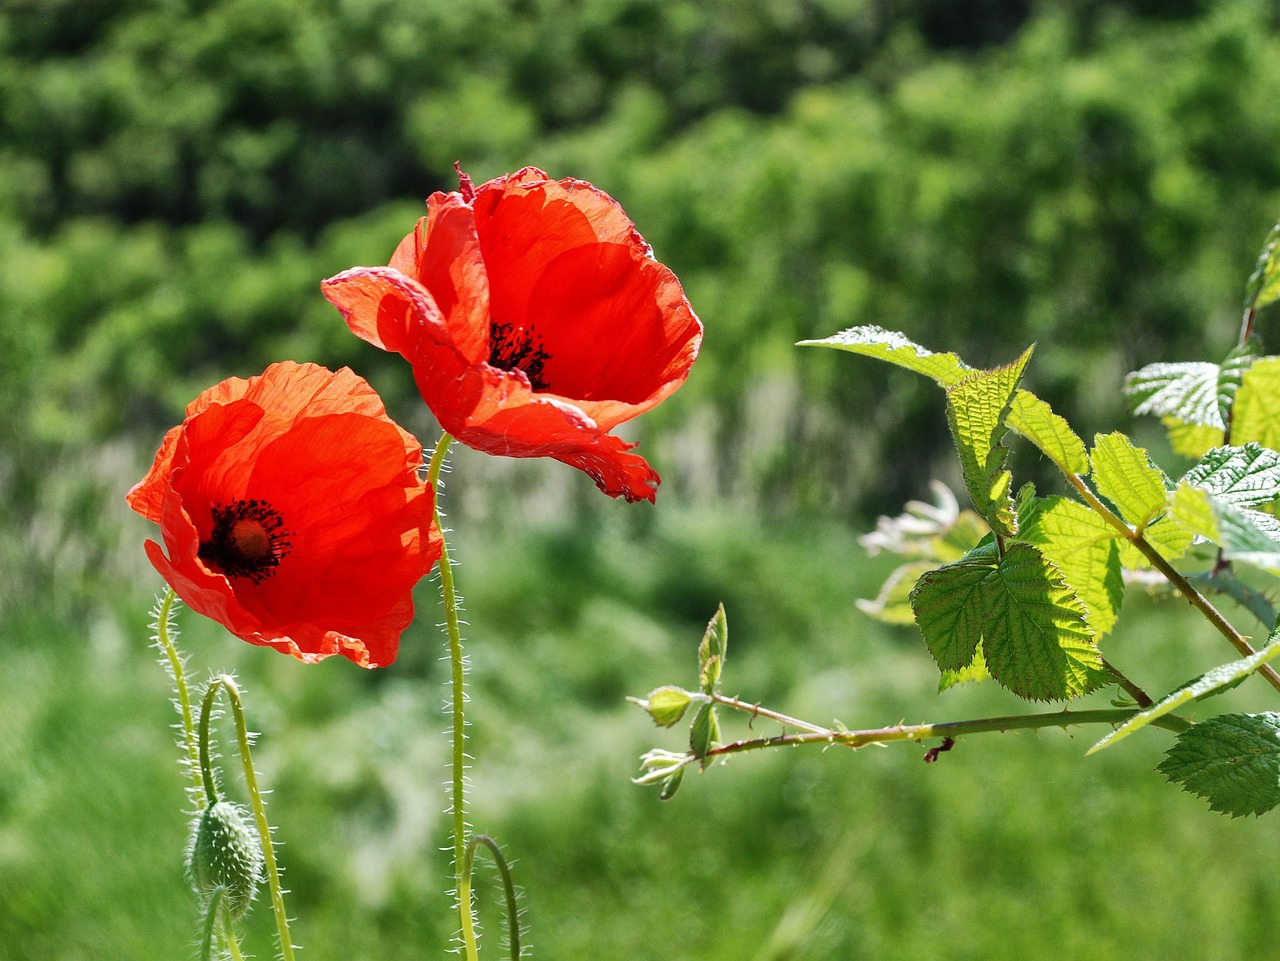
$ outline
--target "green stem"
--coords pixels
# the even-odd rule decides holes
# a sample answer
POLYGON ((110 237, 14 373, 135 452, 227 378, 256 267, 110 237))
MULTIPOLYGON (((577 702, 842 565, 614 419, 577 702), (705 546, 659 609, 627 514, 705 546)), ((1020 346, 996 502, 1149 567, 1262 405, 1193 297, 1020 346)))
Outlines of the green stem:
POLYGON ((466 868, 467 825, 465 815, 465 665, 460 631, 459 606, 439 503, 439 477, 452 437, 445 431, 437 444, 429 463, 427 481, 435 495, 436 522, 441 534, 440 583, 445 612, 451 670, 452 791, 451 802, 455 884, 462 940, 468 961, 477 961, 476 927, 469 872, 466 868))
POLYGON ((1116 668, 1105 658, 1105 657, 1101 657, 1101 665, 1117 679, 1122 689, 1126 691, 1134 700, 1138 706, 1144 708, 1152 706, 1154 702, 1142 689, 1116 668))
POLYGON ((187 765, 193 782, 192 790, 197 809, 206 807, 206 799, 202 794, 199 753, 194 724, 189 691, 186 679, 184 665, 173 638, 172 619, 177 596, 170 586, 156 608, 156 640, 168 660, 170 673, 175 685, 182 722, 184 739, 187 752, 187 765))
POLYGON ((508 921, 509 945, 512 961, 520 961, 521 955, 518 902, 510 869, 499 845, 489 836, 481 834, 473 837, 466 849, 464 870, 469 879, 473 871, 474 855, 478 846, 483 844, 491 851, 501 876, 505 894, 508 921))
POLYGON ((203 702, 200 721, 201 743, 200 765, 211 804, 215 798, 211 768, 208 759, 208 725, 213 699, 220 688, 225 690, 232 708, 245 782, 260 837, 280 945, 281 961, 294 961, 293 946, 290 936, 278 866, 275 857, 270 825, 266 816, 265 805, 252 762, 249 738, 239 691, 234 679, 224 674, 214 678, 210 683, 203 702))
POLYGON ((215 930, 218 926, 219 910, 221 906, 224 890, 222 886, 216 886, 212 892, 207 906, 201 934, 201 944, 200 953, 201 961, 213 961, 214 953, 215 930))
MULTIPOLYGON (((1028 715, 1018 715, 916 725, 896 725, 889 727, 848 731, 822 730, 737 741, 712 748, 705 757, 710 758, 766 748, 810 744, 841 744, 856 748, 872 744, 902 741, 917 741, 933 738, 957 738, 965 735, 1058 727, 1063 728, 1086 724, 1121 724, 1140 712, 1132 709, 1101 709, 1081 711, 1065 711, 1028 715)), ((1192 725, 1183 718, 1170 714, 1151 720, 1152 725, 1176 731, 1186 730, 1192 725)))
MULTIPOLYGON (((1249 643, 1212 604, 1147 541, 1140 530, 1135 530, 1103 504, 1079 475, 1069 474, 1067 479, 1090 507, 1134 545, 1148 560, 1209 622, 1243 656, 1251 656, 1257 652, 1249 643)), ((1267 663, 1257 670, 1276 690, 1280 692, 1280 673, 1267 663)))
POLYGON ((702 695, 712 702, 744 712, 756 717, 763 717, 776 722, 786 727, 793 727, 801 731, 817 734, 830 734, 829 730, 820 726, 763 707, 757 703, 746 702, 736 697, 728 697, 717 692, 709 695, 702 695))

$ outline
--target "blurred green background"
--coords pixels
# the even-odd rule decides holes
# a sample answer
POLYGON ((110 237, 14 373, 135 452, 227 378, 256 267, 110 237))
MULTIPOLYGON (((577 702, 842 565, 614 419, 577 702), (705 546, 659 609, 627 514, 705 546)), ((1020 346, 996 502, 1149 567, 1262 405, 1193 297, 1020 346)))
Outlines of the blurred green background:
MULTIPOLYGON (((432 190, 452 188, 457 159, 478 182, 531 163, 610 191, 681 280, 707 328, 702 355, 686 387, 630 432, 665 479, 656 509, 611 502, 562 464, 504 462, 455 449, 444 493, 470 621, 473 823, 505 844, 524 887, 533 956, 726 959, 1263 957, 1280 903, 1280 880, 1260 853, 1280 842, 1280 819, 1227 821, 1153 773, 1168 736, 1155 732, 1083 762, 1090 733, 972 739, 926 769, 916 747, 747 757, 687 781, 672 803, 628 783, 643 749, 681 746, 622 699, 665 683, 693 683, 696 641, 719 601, 730 613, 727 689, 815 721, 870 726, 1022 709, 990 686, 935 694, 936 673, 916 634, 875 625, 852 607, 888 570, 858 547, 857 534, 952 470, 940 394, 905 373, 792 343, 873 322, 988 366, 1039 343, 1027 381, 1083 434, 1130 426, 1117 390, 1124 373, 1150 361, 1216 359, 1234 342, 1244 282, 1280 204, 1280 20, 1264 0, 10 0, 0 0, 0 841, 0 957, 8 961, 188 957, 195 913, 180 874, 185 815, 166 679, 147 645, 147 609, 161 584, 140 551, 149 528, 122 501, 187 401, 209 384, 286 359, 352 366, 380 390, 397 418, 430 445, 436 435, 403 363, 354 339, 317 291, 320 279, 351 265, 384 263, 432 190)), ((234 668, 245 684, 304 959, 441 957, 449 939, 442 653, 433 583, 420 585, 420 614, 394 667, 370 674, 334 660, 310 667, 241 643, 187 612, 180 619, 194 674, 234 668)), ((1133 596, 1107 656, 1155 690, 1228 656, 1182 608, 1133 596)), ((269 911, 260 904, 249 922, 250 952, 269 957, 269 911)), ((1019 447, 1015 471, 1053 487, 1043 463, 1019 447)), ((497 956, 495 897, 483 887, 487 953, 497 956)), ((1229 697, 1256 707, 1249 684, 1229 697)))

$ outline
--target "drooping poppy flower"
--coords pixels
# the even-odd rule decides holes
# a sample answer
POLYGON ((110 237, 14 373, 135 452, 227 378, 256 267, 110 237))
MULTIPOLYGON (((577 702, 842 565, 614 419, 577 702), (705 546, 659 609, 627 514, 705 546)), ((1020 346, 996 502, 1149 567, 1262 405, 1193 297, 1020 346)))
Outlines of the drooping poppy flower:
POLYGON ((147 557, 184 602, 250 643, 272 647, 310 663, 337 653, 364 667, 386 666, 396 657, 400 634, 413 618, 412 587, 441 556, 441 535, 435 524, 433 493, 418 476, 423 451, 416 439, 389 419, 374 389, 347 368, 335 373, 312 364, 279 363, 250 379, 231 378, 202 393, 188 408, 184 422, 168 432, 149 472, 126 496, 132 509, 160 525, 164 546, 148 540, 147 557))
POLYGON ((475 188, 463 173, 459 192, 435 193, 427 201, 428 214, 400 244, 386 267, 355 267, 323 282, 322 289, 357 336, 409 359, 421 394, 444 429, 470 447, 493 454, 521 457, 551 456, 586 472, 608 495, 653 501, 659 477, 646 461, 610 430, 660 403, 684 382, 701 344, 702 328, 674 274, 653 258, 651 250, 616 201, 589 183, 570 179, 555 181, 530 166, 475 188))

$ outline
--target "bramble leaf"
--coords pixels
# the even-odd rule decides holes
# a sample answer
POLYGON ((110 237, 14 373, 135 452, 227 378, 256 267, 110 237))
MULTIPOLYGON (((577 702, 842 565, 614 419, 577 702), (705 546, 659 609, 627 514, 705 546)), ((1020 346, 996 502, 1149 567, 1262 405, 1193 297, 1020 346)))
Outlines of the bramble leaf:
POLYGON ((1260 815, 1280 804, 1280 714, 1266 712, 1257 714, 1225 714, 1206 719, 1178 736, 1157 769, 1172 782, 1180 784, 1187 793, 1207 798, 1212 809, 1234 817, 1249 814, 1260 815))
POLYGON ((955 686, 968 683, 975 683, 992 678, 986 665, 981 643, 980 642, 972 661, 968 666, 958 671, 942 671, 938 687, 939 693, 955 686))
POLYGON ((1134 405, 1134 414, 1171 415, 1186 424, 1223 429, 1224 423, 1219 413, 1217 401, 1217 387, 1220 371, 1219 365, 1205 362, 1185 363, 1155 363, 1127 375, 1124 385, 1124 391, 1134 405))
POLYGON ((952 387, 973 371, 953 353, 935 353, 913 342, 902 334, 872 325, 851 328, 826 338, 800 341, 797 346, 822 346, 836 348, 886 361, 931 378, 944 388, 952 387))
POLYGON ((1168 695, 1155 704, 1126 721, 1094 745, 1086 754, 1092 754, 1109 746, 1185 704, 1205 698, 1237 682, 1280 653, 1280 631, 1272 634, 1267 646, 1252 655, 1214 668, 1168 695))
POLYGON ((706 756, 711 749, 719 744, 720 732, 717 714, 712 703, 704 703, 700 707, 690 727, 690 752, 699 759, 704 769, 706 765, 706 756))
MULTIPOLYGON (((1194 534, 1173 517, 1166 515, 1147 526, 1143 532, 1144 539, 1165 559, 1171 561, 1176 560, 1188 551, 1194 540, 1194 534)), ((1151 568, 1151 562, 1128 540, 1118 539, 1120 561, 1122 568, 1131 570, 1151 568)))
POLYGON ((1166 431, 1171 447, 1175 453, 1188 458, 1198 458, 1214 447, 1221 446, 1225 441, 1225 428, 1184 423, 1171 415, 1166 415, 1161 419, 1166 431))
POLYGON ((876 598, 872 600, 860 599, 856 601, 857 607, 869 616, 888 624, 906 625, 914 623, 914 613, 910 604, 910 594, 919 578, 939 566, 936 561, 921 560, 904 564, 893 571, 882 586, 876 598))
POLYGON ((1258 310, 1266 306, 1280 298, 1280 224, 1276 224, 1266 239, 1255 270, 1247 282, 1244 308, 1258 310))
POLYGON ((983 545, 963 560, 923 576, 912 596, 913 609, 931 654, 942 670, 960 672, 972 665, 981 641, 986 665, 993 679, 1027 700, 1069 699, 1099 687, 1108 677, 1086 620, 1084 605, 1069 589, 1060 573, 1032 544, 1013 542, 997 560, 994 545, 983 545))
POLYGON ((1183 482, 1170 495, 1171 515, 1186 529, 1207 539, 1221 548, 1226 559, 1247 563, 1280 574, 1280 521, 1272 515, 1244 507, 1238 507, 1220 499, 1204 488, 1183 482))
POLYGON ((706 694, 714 693, 720 678, 727 651, 727 620, 723 604, 720 604, 709 622, 699 647, 699 666, 701 691, 706 694))
POLYGON ((1146 450, 1137 447, 1122 433, 1114 432, 1108 435, 1095 435, 1095 445, 1091 455, 1092 477, 1099 490, 1119 511, 1124 520, 1139 530, 1165 511, 1168 486, 1164 474, 1152 464, 1146 450))
POLYGON ((1220 418, 1225 423, 1231 420, 1231 410, 1237 393, 1245 376, 1254 363, 1262 354, 1261 341, 1255 336, 1251 336, 1245 344, 1236 346, 1222 363, 1219 374, 1217 386, 1217 401, 1220 418))
POLYGON ((1271 356, 1258 359, 1245 374, 1235 400, 1231 435, 1234 443, 1253 441, 1271 449, 1280 449, 1280 357, 1271 356))
POLYGON ((1066 582, 1085 604, 1087 621, 1095 635, 1102 636, 1114 626, 1125 593, 1116 531, 1094 511, 1077 501, 1062 496, 1033 500, 1020 511, 1019 538, 1037 546, 1048 560, 1060 571, 1066 582))
POLYGON ((1239 507, 1255 507, 1270 503, 1280 496, 1280 453, 1251 442, 1241 446, 1219 447, 1207 452, 1198 464, 1183 476, 1182 481, 1206 489, 1219 501, 1239 507))
POLYGON ((1010 536, 1016 532, 1016 519, 1010 494, 1011 476, 1004 466, 1008 450, 998 443, 1006 430, 1005 419, 1017 385, 1030 358, 1031 347, 1014 363, 988 371, 975 372, 947 390, 947 414, 960 459, 965 483, 978 512, 999 535, 1010 536))
POLYGON ((1017 433, 1030 441, 1067 474, 1085 474, 1088 469, 1088 461, 1084 443, 1074 432, 1064 418, 1054 412, 1046 402, 1025 390, 1019 389, 1015 394, 1007 420, 1008 426, 1017 433))

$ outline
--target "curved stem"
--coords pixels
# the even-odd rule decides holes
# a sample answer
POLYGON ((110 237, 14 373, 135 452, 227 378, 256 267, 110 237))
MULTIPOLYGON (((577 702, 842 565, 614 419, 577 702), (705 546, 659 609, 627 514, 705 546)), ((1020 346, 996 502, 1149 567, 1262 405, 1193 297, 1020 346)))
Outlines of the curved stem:
POLYGON ((245 782, 260 837, 280 945, 281 961, 294 961, 293 946, 290 937, 279 872, 271 836, 271 828, 266 816, 265 805, 252 762, 249 738, 239 691, 233 679, 225 674, 214 678, 210 683, 203 702, 200 722, 201 738, 201 766, 210 800, 214 798, 211 771, 207 762, 208 722, 213 699, 220 688, 226 691, 232 709, 245 782))
POLYGON ((1106 658, 1102 656, 1101 661, 1102 667, 1116 678, 1120 685, 1134 700, 1138 706, 1143 708, 1150 707, 1154 704, 1153 700, 1138 686, 1111 664, 1106 658))
POLYGON ((441 534, 442 551, 439 563, 441 592, 444 605, 451 671, 451 691, 452 771, 451 804, 455 881, 462 940, 468 961, 476 961, 478 954, 470 879, 470 873, 467 869, 467 827, 465 815, 465 665, 460 631, 459 606, 439 502, 439 477, 452 437, 445 431, 437 444, 429 463, 427 482, 434 492, 436 522, 441 534))
MULTIPOLYGON (((1141 532, 1132 528, 1103 504, 1078 475, 1070 474, 1067 479, 1090 507, 1134 545, 1148 560, 1209 622, 1243 657, 1258 653, 1249 643, 1211 603, 1148 542, 1141 532)), ((1270 665, 1264 665, 1256 671, 1280 692, 1280 674, 1270 665)))
POLYGON ((786 727, 793 727, 801 731, 817 734, 830 734, 829 730, 820 726, 763 707, 759 704, 743 701, 736 697, 729 697, 713 691, 710 695, 702 695, 712 702, 750 714, 754 717, 762 717, 776 722, 786 727))
POLYGON ((508 939, 512 961, 520 961, 521 956, 518 902, 510 869, 499 845, 489 836, 481 834, 473 837, 466 848, 464 872, 470 879, 473 869, 475 851, 481 843, 490 849, 500 873, 505 893, 509 935, 508 939))
POLYGON ((182 659, 176 647, 172 622, 177 595, 169 586, 155 611, 156 641, 168 660, 170 674, 176 688, 179 710, 182 720, 184 740, 187 753, 187 764, 192 781, 192 793, 198 809, 206 806, 206 799, 202 794, 202 785, 198 744, 195 731, 189 691, 182 659))

